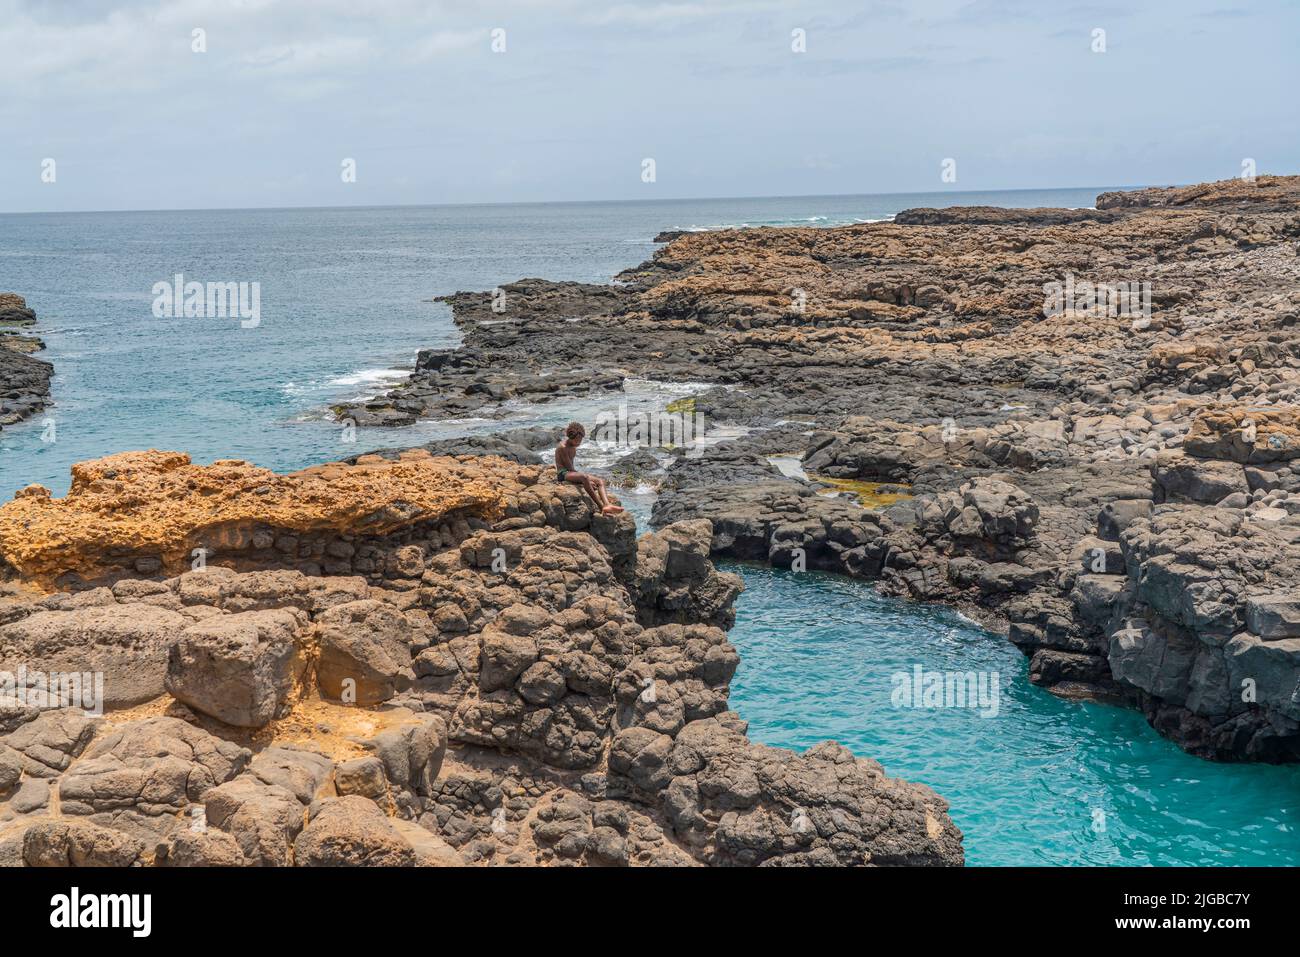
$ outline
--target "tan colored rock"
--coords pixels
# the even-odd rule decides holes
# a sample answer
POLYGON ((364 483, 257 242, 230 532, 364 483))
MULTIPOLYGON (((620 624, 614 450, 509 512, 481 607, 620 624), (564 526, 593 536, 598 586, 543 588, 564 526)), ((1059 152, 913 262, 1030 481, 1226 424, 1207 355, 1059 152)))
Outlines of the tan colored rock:
POLYGON ((384 602, 368 599, 338 605, 327 610, 318 621, 319 658, 317 668, 319 685, 323 693, 332 698, 355 704, 369 705, 388 700, 414 676, 411 669, 412 657, 407 638, 412 628, 406 618, 392 606, 384 602))
POLYGON ((390 823, 400 836, 410 844, 415 854, 417 865, 429 867, 456 867, 465 866, 464 860, 448 843, 426 829, 413 822, 400 819, 392 819, 390 823))
POLYGON ((301 690, 302 679, 308 663, 298 637, 305 624, 305 615, 295 610, 277 609, 214 616, 184 629, 170 649, 166 680, 167 690, 182 702, 229 725, 240 727, 262 727, 274 718, 284 716, 301 690))
POLYGON ((22 857, 25 864, 32 867, 127 867, 136 862, 144 851, 144 843, 117 830, 99 826, 88 822, 59 820, 34 823, 24 834, 22 857))
POLYGON ((157 849, 154 863, 160 867, 184 867, 207 866, 234 867, 247 866, 248 862, 235 838, 226 832, 204 827, 198 830, 187 828, 179 831, 157 849))
POLYGON ((357 794, 320 801, 311 809, 309 823, 293 842, 296 866, 411 866, 420 862, 413 845, 373 801, 357 794))
POLYGON ((1203 458, 1224 459, 1243 464, 1263 464, 1300 458, 1300 410, 1294 407, 1252 408, 1245 406, 1219 406, 1202 410, 1195 416, 1183 446, 1189 454, 1203 458))
POLYGON ((204 798, 210 790, 238 773, 250 760, 248 750, 178 719, 160 716, 126 724, 97 738, 78 761, 59 779, 58 791, 63 815, 113 815, 116 826, 156 834, 174 823, 176 812, 204 798))
MULTIPOLYGON (((39 612, 0 627, 0 670, 16 672, 20 664, 29 670, 57 671, 70 674, 100 674, 103 678, 103 707, 110 710, 142 703, 163 694, 169 646, 190 623, 187 618, 168 609, 142 604, 104 606, 39 612)), ((85 700, 84 707, 93 708, 95 703, 85 700)))
POLYGON ((208 466, 193 465, 185 453, 153 451, 123 453, 73 465, 69 495, 56 500, 41 486, 27 486, 0 510, 0 556, 27 577, 47 582, 70 570, 89 577, 104 569, 112 552, 160 558, 163 571, 180 572, 195 547, 251 547, 256 526, 300 532, 330 530, 382 533, 461 510, 485 516, 498 515, 516 467, 496 458, 460 459, 416 454, 392 461, 363 455, 356 465, 328 464, 283 476, 239 460, 220 460, 208 466))

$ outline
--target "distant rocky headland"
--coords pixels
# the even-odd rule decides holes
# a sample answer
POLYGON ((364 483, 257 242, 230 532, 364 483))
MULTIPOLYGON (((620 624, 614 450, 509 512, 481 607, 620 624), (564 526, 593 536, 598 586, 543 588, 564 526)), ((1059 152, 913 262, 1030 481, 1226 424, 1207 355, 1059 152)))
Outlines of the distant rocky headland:
POLYGON ((663 234, 670 243, 610 286, 521 279, 497 293, 459 293, 448 298, 465 341, 459 348, 421 351, 411 379, 387 395, 336 409, 338 416, 369 424, 407 424, 420 418, 497 415, 505 401, 617 394, 628 377, 705 383, 693 406, 709 423, 748 426, 746 437, 666 462, 636 453, 640 478, 659 485, 654 525, 704 518, 712 522, 712 555, 823 569, 878 581, 885 592, 958 605, 1007 634, 1030 658, 1031 678, 1060 693, 1130 702, 1160 731, 1193 753, 1209 758, 1290 761, 1300 757, 1300 544, 1300 177, 1263 178, 1102 194, 1093 210, 964 208, 906 210, 890 222, 835 228, 768 228, 663 234), (777 455, 799 460, 807 477, 786 475, 770 461, 777 455))
POLYGON ((13 293, 0 293, 0 428, 23 420, 43 410, 50 400, 49 386, 53 371, 51 363, 34 358, 32 354, 44 348, 43 341, 28 332, 36 323, 36 313, 27 306, 23 297, 13 293))

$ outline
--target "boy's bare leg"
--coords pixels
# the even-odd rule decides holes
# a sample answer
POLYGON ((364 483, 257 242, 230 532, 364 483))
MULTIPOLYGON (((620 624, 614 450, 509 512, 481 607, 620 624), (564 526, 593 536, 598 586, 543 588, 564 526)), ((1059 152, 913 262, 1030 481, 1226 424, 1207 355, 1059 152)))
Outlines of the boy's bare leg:
POLYGON ((581 485, 586 493, 604 514, 615 514, 625 511, 622 507, 611 503, 607 494, 604 481, 598 478, 579 472, 569 472, 564 481, 581 485))
POLYGON ((616 514, 625 511, 622 507, 612 503, 608 496, 606 485, 603 479, 593 479, 599 496, 598 500, 601 504, 603 514, 616 514))
POLYGON ((599 479, 593 478, 588 488, 588 492, 603 513, 609 513, 613 507, 609 501, 603 482, 599 479))
POLYGON ((595 478, 584 473, 570 470, 565 477, 566 482, 579 485, 598 507, 604 508, 606 503, 602 502, 597 491, 595 478))

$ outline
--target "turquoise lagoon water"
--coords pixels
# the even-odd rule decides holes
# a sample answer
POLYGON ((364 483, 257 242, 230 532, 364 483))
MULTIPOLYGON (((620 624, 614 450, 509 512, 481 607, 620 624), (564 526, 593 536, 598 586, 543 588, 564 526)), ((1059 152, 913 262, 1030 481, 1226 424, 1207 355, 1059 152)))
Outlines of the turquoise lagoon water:
MULTIPOLYGON (((601 282, 651 256, 658 230, 732 225, 833 224, 883 219, 907 207, 944 205, 1091 206, 1099 189, 1075 190, 500 206, 0 215, 0 289, 26 295, 56 368, 50 414, 0 432, 0 499, 32 481, 64 493, 71 463, 119 451, 149 447, 186 450, 199 462, 238 456, 282 472, 376 447, 535 423, 557 423, 589 411, 581 403, 513 408, 501 419, 427 423, 401 430, 362 430, 351 444, 323 410, 330 402, 372 393, 411 367, 417 349, 457 342, 448 307, 427 300, 460 289, 484 289, 525 276, 601 282), (262 322, 243 330, 235 320, 153 318, 151 289, 179 272, 189 280, 260 282, 262 322)), ((882 599, 862 582, 741 567, 748 584, 733 637, 743 656, 732 698, 757 740, 800 749, 829 737, 883 763, 888 773, 928 783, 950 800, 971 864, 1121 863, 1300 864, 1300 769, 1211 764, 1182 754, 1130 711, 1061 701, 1029 684, 1020 652, 947 611, 882 599), (997 671, 1002 691, 998 717, 984 719, 965 709, 910 710, 892 707, 890 676, 916 664, 932 670, 997 671)), ((684 385, 635 383, 629 402, 659 403, 684 385)))
POLYGON ((1138 712, 1122 708, 1063 700, 1029 684, 1026 658, 1005 639, 974 626, 951 609, 878 596, 870 586, 843 577, 734 565, 747 581, 731 638, 742 656, 730 703, 748 721, 753 739, 802 751, 826 737, 881 762, 888 774, 929 784, 950 802, 952 819, 963 830, 967 863, 975 865, 1300 865, 1300 768, 1214 763, 1191 757, 1150 729, 1138 712), (894 674, 912 674, 917 664, 927 672, 980 672, 999 675, 998 713, 984 717, 974 708, 913 708, 894 705, 894 674))

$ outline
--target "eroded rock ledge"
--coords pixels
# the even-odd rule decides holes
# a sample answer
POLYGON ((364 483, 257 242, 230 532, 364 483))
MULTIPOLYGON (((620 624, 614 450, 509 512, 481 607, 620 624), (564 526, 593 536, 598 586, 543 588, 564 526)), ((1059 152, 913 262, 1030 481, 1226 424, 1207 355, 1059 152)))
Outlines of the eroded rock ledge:
POLYGON ((380 534, 461 511, 487 517, 500 513, 513 472, 488 460, 469 468, 460 461, 414 451, 393 462, 374 458, 354 464, 330 463, 283 476, 236 459, 195 467, 185 453, 150 451, 119 454, 73 465, 70 491, 64 499, 51 499, 49 490, 35 484, 22 489, 0 511, 0 556, 23 577, 49 584, 62 577, 72 585, 120 574, 129 567, 142 572, 176 572, 191 562, 195 548, 207 552, 254 553, 254 563, 271 557, 255 554, 278 551, 289 561, 329 558, 319 543, 342 531, 380 534))
POLYGON ((726 636, 741 581, 712 567, 708 521, 681 522, 637 539, 631 517, 594 515, 582 493, 538 470, 491 457, 457 459, 416 452, 278 477, 242 462, 197 467, 177 453, 136 453, 78 466, 75 488, 64 501, 27 493, 0 509, 0 545, 9 573, 0 598, 0 671, 97 672, 104 676, 102 717, 13 694, 0 698, 0 861, 10 864, 199 865, 708 864, 961 864, 961 836, 931 789, 886 777, 879 766, 829 742, 800 755, 751 743, 726 698, 739 658, 726 636), (202 569, 173 573, 191 546, 207 549, 202 569), (90 532, 107 519, 101 551, 90 532), (54 575, 67 590, 43 590, 54 575))

